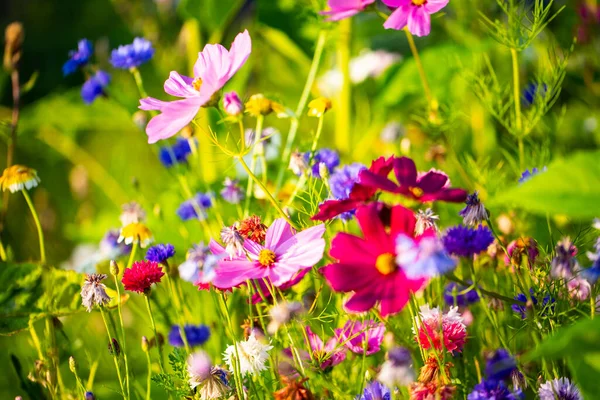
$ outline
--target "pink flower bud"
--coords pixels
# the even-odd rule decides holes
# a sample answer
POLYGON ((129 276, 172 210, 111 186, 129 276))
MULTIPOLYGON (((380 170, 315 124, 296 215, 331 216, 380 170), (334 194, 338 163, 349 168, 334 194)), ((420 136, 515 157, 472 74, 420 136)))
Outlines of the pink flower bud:
POLYGON ((223 103, 224 109, 226 113, 232 116, 237 116, 243 112, 243 104, 235 91, 225 93, 223 99, 223 103))

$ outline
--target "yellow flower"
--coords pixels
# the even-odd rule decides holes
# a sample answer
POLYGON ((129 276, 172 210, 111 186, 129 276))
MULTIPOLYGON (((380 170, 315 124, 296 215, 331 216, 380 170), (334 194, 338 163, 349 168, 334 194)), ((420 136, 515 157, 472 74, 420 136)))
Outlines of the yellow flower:
POLYGON ((267 99, 264 95, 260 94, 252 95, 249 100, 245 103, 246 112, 251 115, 257 117, 260 115, 267 115, 273 111, 272 104, 271 100, 267 99))
POLYGON ((309 103, 308 108, 309 106, 308 116, 316 117, 320 117, 333 106, 330 100, 324 97, 320 97, 313 100, 309 103))
POLYGON ((121 229, 120 235, 118 239, 119 243, 123 241, 125 242, 125 244, 139 243, 140 247, 144 248, 153 241, 152 233, 143 223, 135 222, 129 224, 121 229))
POLYGON ((41 179, 37 176, 37 171, 28 167, 20 165, 14 165, 5 169, 0 179, 0 185, 4 191, 8 190, 12 193, 26 189, 28 190, 37 186, 41 179))

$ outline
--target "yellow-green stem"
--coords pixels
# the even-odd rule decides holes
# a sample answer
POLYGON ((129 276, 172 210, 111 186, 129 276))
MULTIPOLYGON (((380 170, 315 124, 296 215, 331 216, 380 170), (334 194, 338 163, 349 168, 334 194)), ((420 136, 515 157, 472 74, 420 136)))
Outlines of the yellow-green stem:
POLYGON ((235 334, 232 321, 229 313, 229 309, 226 300, 225 295, 222 291, 219 298, 221 302, 230 332, 230 337, 233 343, 234 348, 235 352, 235 359, 231 360, 234 368, 234 372, 236 384, 236 390, 239 398, 244 398, 242 379, 239 361, 240 360, 237 342, 235 338, 235 334))
POLYGON ((101 305, 100 311, 107 333, 109 340, 109 346, 111 347, 112 351, 111 351, 121 390, 122 395, 125 400, 128 399, 123 382, 119 365, 117 355, 117 351, 115 348, 112 335, 111 333, 103 307, 101 305))
POLYGON ((413 37, 408 28, 404 28, 408 43, 415 61, 423 87, 428 104, 431 112, 435 112, 435 102, 433 98, 429 84, 427 79, 423 65, 420 57, 413 37))
POLYGON ((151 307, 150 301, 149 294, 143 294, 146 302, 147 310, 149 315, 154 336, 156 345, 158 350, 160 368, 162 373, 165 373, 165 369, 163 363, 163 353, 159 338, 157 333, 156 326, 151 307))
MULTIPOLYGON (((254 136, 252 155, 250 169, 253 175, 256 168, 256 163, 258 155, 257 148, 264 145, 263 143, 258 143, 261 141, 262 133, 262 129, 264 121, 264 116, 260 115, 257 118, 255 131, 254 136)), ((244 216, 247 216, 248 214, 250 202, 253 192, 253 180, 249 177, 247 185, 246 193, 246 197, 244 211, 244 216)), ((267 173, 264 170, 263 173, 267 173)))
POLYGON ((338 97, 335 112, 336 123, 335 128, 335 145, 341 152, 345 153, 349 151, 351 142, 350 137, 351 130, 350 121, 351 114, 350 109, 351 105, 350 96, 351 98, 350 60, 350 55, 352 24, 352 18, 348 18, 339 22, 338 27, 339 30, 337 48, 337 63, 342 75, 342 85, 338 97))
POLYGON ((136 67, 132 67, 131 69, 130 67, 130 71, 133 76, 140 95, 143 99, 144 98, 148 97, 143 85, 143 81, 141 75, 139 71, 136 67))
POLYGON ((128 260, 127 269, 131 268, 134 261, 138 246, 138 241, 134 241, 132 245, 132 250, 131 248, 130 256, 128 260))
MULTIPOLYGON (((129 369, 127 353, 126 342, 126 337, 125 333, 124 322, 122 313, 120 283, 119 283, 116 275, 113 275, 116 290, 117 294, 117 306, 119 318, 121 334, 121 345, 124 359, 126 384, 127 396, 130 397, 130 378, 131 380, 129 369)), ((132 250, 132 254, 135 250, 135 246, 132 250)))
POLYGON ((40 261, 42 265, 46 265, 46 257, 44 240, 44 236, 41 224, 39 218, 32 201, 26 189, 23 189, 22 192, 25 199, 29 207, 36 226, 37 231, 39 240, 40 256, 40 261))
POLYGON ((190 346, 184 329, 185 325, 183 316, 182 311, 181 302, 177 292, 174 287, 174 285, 169 273, 169 268, 168 264, 165 264, 166 276, 167 281, 171 295, 175 304, 175 310, 177 319, 178 319, 180 335, 184 344, 185 349, 188 356, 191 352, 190 346))
POLYGON ((152 368, 152 364, 149 351, 148 349, 146 352, 145 350, 147 361, 147 366, 148 368, 147 381, 146 400, 150 400, 151 398, 151 384, 152 368))
POLYGON ((524 168, 524 150, 522 132, 521 105, 520 80, 519 75, 519 71, 518 54, 517 49, 511 48, 512 67, 513 75, 513 92, 515 112, 515 118, 516 134, 518 139, 519 149, 519 161, 520 169, 523 170, 524 168))

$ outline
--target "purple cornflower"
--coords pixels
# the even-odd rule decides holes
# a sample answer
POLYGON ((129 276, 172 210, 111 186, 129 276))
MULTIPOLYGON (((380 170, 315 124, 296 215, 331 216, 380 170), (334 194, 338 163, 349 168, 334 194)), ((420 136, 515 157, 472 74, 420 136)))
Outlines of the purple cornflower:
POLYGON ((485 226, 481 225, 475 229, 463 226, 452 227, 447 230, 443 238, 443 242, 446 249, 450 254, 465 257, 470 257, 481 252, 486 250, 492 243, 494 241, 494 237, 490 229, 485 226))
MULTIPOLYGON (((185 324, 184 329, 185 335, 189 345, 193 347, 201 345, 205 343, 209 339, 210 335, 210 330, 208 326, 204 325, 195 325, 185 324)), ((168 338, 170 344, 175 347, 183 347, 184 345, 183 339, 182 339, 179 325, 173 325, 169 333, 168 338)))
MULTIPOLYGON (((335 200, 343 200, 348 198, 352 189, 357 182, 359 173, 367 167, 359 163, 353 163, 336 169, 329 177, 329 184, 331 193, 335 200)), ((354 214, 354 210, 340 214, 340 218, 344 220, 350 220, 354 214)))
POLYGON ((512 356, 506 349, 500 348, 493 353, 487 360, 485 370, 486 377, 491 380, 501 381, 505 381, 511 378, 511 374, 518 368, 515 360, 512 356))
POLYGON ((167 261, 167 260, 175 255, 175 247, 171 244, 158 244, 151 247, 147 250, 146 256, 146 260, 155 262, 159 263, 163 263, 167 261))
POLYGON ((441 240, 435 234, 423 236, 418 240, 401 233, 396 239, 396 264, 402 267, 405 274, 408 278, 415 279, 426 277, 430 278, 441 275, 451 271, 456 267, 457 261, 449 256, 441 240))
POLYGON ((547 167, 544 166, 541 170, 538 170, 538 168, 534 168, 530 171, 529 169, 526 169, 522 174, 518 181, 521 184, 527 181, 537 174, 547 171, 547 167))
MULTIPOLYGON (((521 293, 517 295, 514 299, 517 300, 528 303, 531 299, 531 302, 534 306, 538 304, 538 300, 534 295, 534 290, 530 288, 530 296, 526 296, 525 294, 521 293)), ((526 319, 526 313, 528 305, 513 304, 511 307, 514 312, 520 315, 522 319, 526 319)), ((542 301, 542 307, 545 308, 549 303, 551 308, 552 305, 556 300, 549 295, 546 295, 542 301)))
POLYGON ((83 100, 86 104, 91 104, 99 96, 105 94, 104 89, 110 82, 111 78, 110 74, 102 70, 98 70, 97 72, 84 83, 81 89, 81 96, 83 100))
POLYGON ((195 283, 199 278, 202 270, 208 258, 211 254, 209 247, 204 245, 203 243, 193 245, 192 249, 189 249, 186 255, 186 261, 178 267, 180 278, 191 283, 195 283))
POLYGON ((135 68, 148 61, 154 56, 154 50, 151 42, 143 38, 136 37, 131 44, 123 45, 120 46, 116 49, 112 50, 110 59, 110 63, 116 68, 125 69, 135 68))
POLYGON ((446 304, 450 306, 466 306, 470 304, 478 302, 480 298, 476 290, 472 288, 468 288, 464 286, 458 284, 454 282, 450 282, 444 289, 444 299, 446 304))
MULTIPOLYGON (((310 166, 313 177, 321 178, 320 171, 319 173, 320 164, 324 164, 330 174, 340 163, 339 155, 337 151, 325 148, 316 151, 313 156, 312 163, 310 166)), ((310 161, 310 156, 311 152, 305 152, 304 155, 304 161, 308 164, 310 161)))
POLYGON ((69 53, 69 60, 66 61, 62 68, 63 76, 67 76, 74 72, 79 68, 87 64, 89 60, 92 55, 93 48, 92 43, 86 39, 82 39, 78 42, 78 46, 77 50, 71 51, 69 53))
POLYGON ((463 221, 464 225, 471 226, 475 226, 488 219, 489 215, 483 204, 481 202, 478 196, 478 192, 476 190, 474 193, 467 196, 466 203, 466 207, 458 213, 463 217, 463 221))
POLYGON ((503 381, 498 381, 491 379, 485 379, 476 385, 471 393, 467 397, 468 400, 518 400, 526 398, 520 389, 511 392, 507 386, 503 381))
POLYGON ((389 389, 381 383, 377 381, 374 381, 365 387, 363 394, 355 397, 355 400, 391 400, 391 393, 389 389))
POLYGON ((541 400, 583 400, 583 397, 575 384, 571 383, 568 378, 558 378, 540 385, 539 391, 538 393, 541 400))
POLYGON ((176 164, 181 163, 185 163, 188 157, 192 151, 189 140, 181 137, 177 139, 176 143, 171 146, 165 146, 160 148, 159 157, 162 164, 166 167, 170 167, 176 164))
POLYGON ((239 204, 244 198, 244 193, 243 189, 239 186, 238 181, 227 177, 223 183, 223 188, 220 193, 224 200, 231 204, 239 204))
POLYGON ((565 237, 556 244, 555 251, 555 255, 551 262, 551 276, 554 278, 571 278, 575 270, 580 269, 576 266, 578 265, 575 255, 577 254, 577 248, 571 241, 569 237, 565 237))
POLYGON ((207 216, 206 210, 212 206, 212 197, 208 194, 198 193, 191 199, 187 200, 181 204, 177 211, 177 215, 184 221, 191 220, 191 219, 206 220, 207 216))
POLYGON ((385 327, 383 323, 377 323, 371 319, 364 322, 351 320, 346 322, 343 328, 334 330, 339 341, 345 345, 348 349, 357 354, 363 354, 370 355, 378 352, 382 343, 385 331, 385 327))
POLYGON ((123 242, 119 243, 118 239, 120 235, 120 229, 112 229, 107 231, 100 243, 99 247, 101 252, 105 259, 113 259, 131 253, 132 245, 127 245, 123 242))

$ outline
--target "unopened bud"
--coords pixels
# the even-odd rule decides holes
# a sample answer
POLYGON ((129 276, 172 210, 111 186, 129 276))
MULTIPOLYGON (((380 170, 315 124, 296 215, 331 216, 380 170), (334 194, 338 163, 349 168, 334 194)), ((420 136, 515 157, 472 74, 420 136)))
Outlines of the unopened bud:
POLYGON ((240 115, 243 111, 244 107, 238 95, 235 91, 224 93, 223 102, 223 106, 226 113, 231 116, 236 116, 240 115))
POLYGON ((308 109, 308 116, 317 117, 322 117, 325 112, 331 109, 333 103, 328 99, 324 97, 320 97, 313 100, 308 104, 309 111, 308 109))
POLYGON ((137 111, 133 114, 132 119, 134 123, 139 129, 144 130, 145 130, 148 121, 148 117, 145 111, 138 110, 140 111, 137 111))
POLYGON ((110 262, 110 272, 113 276, 117 277, 120 271, 119 267, 116 261, 112 260, 110 262))
POLYGON ((142 349, 144 352, 148 352, 149 350, 149 342, 146 336, 142 336, 141 345, 142 349))
POLYGON ((18 22, 13 22, 6 27, 5 34, 5 41, 4 64, 5 69, 9 71, 15 68, 21 56, 21 49, 23 42, 24 34, 23 25, 18 22))
POLYGON ((69 367, 71 372, 75 374, 76 372, 77 365, 76 361, 73 356, 70 356, 69 359, 69 367))

